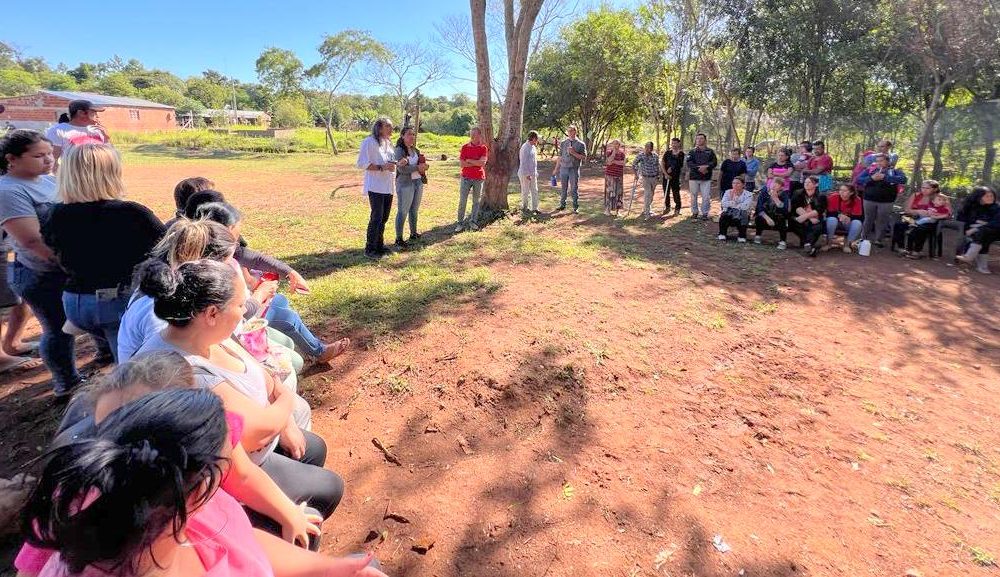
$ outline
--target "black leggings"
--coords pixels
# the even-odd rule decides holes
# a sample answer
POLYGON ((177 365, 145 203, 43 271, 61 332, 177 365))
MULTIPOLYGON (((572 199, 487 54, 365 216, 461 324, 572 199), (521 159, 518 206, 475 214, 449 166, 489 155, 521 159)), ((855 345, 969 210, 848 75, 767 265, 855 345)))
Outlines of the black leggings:
POLYGON ((681 210, 680 183, 679 175, 675 177, 662 179, 665 199, 665 210, 670 210, 670 196, 672 194, 676 210, 681 210))
POLYGON ((789 229, 799 237, 801 245, 815 245, 824 233, 824 223, 822 219, 817 223, 813 223, 807 220, 803 223, 800 223, 794 219, 789 221, 789 229))
POLYGON ((747 225, 743 223, 742 219, 725 214, 720 215, 719 226, 719 235, 726 235, 731 227, 735 226, 738 230, 739 238, 746 239, 747 231, 747 225))
POLYGON ((937 233, 937 223, 920 225, 913 225, 903 222, 897 222, 893 228, 893 232, 894 244, 899 247, 905 246, 906 250, 914 252, 921 252, 927 239, 933 234, 937 233))
POLYGON ((775 215, 771 217, 775 224, 773 227, 767 224, 762 215, 758 215, 755 219, 756 236, 761 236, 763 231, 771 229, 778 230, 780 241, 785 242, 787 241, 788 224, 786 218, 782 215, 775 215))
POLYGON ((982 248, 979 254, 988 254, 990 246, 995 241, 1000 240, 1000 229, 986 226, 981 226, 971 237, 972 241, 982 245, 982 248))
MULTIPOLYGON (((305 452, 301 460, 291 459, 280 446, 264 460, 260 466, 296 505, 304 501, 322 517, 326 519, 332 515, 342 498, 344 491, 344 482, 337 474, 324 468, 327 450, 324 440, 316 434, 309 431, 302 431, 306 441, 305 452)), ((249 516, 254 526, 280 536, 281 532, 280 524, 257 512, 249 516)))
POLYGON ((385 226, 390 216, 393 194, 382 194, 369 191, 368 194, 371 210, 370 218, 367 229, 366 239, 365 252, 384 252, 384 234, 385 226))

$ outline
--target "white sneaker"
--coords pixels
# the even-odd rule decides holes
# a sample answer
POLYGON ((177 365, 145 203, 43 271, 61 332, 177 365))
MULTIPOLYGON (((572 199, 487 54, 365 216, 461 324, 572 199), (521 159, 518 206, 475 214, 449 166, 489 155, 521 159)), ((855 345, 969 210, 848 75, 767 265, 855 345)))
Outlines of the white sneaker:
POLYGON ((762 244, 762 237, 758 235, 755 235, 753 242, 758 245, 762 244))
POLYGON ((737 240, 738 243, 746 243, 748 239, 741 237, 740 236, 737 240))
POLYGON ((786 242, 784 241, 780 241, 777 246, 777 249, 780 250, 785 250, 786 248, 786 242))
POLYGON ((461 224, 457 224, 454 230, 455 233, 459 233, 463 231, 464 229, 463 225, 461 224))
POLYGON ((802 246, 805 251, 809 251, 812 247, 812 244, 810 243, 806 243, 802 246))
POLYGON ((723 241, 727 240, 727 236, 721 234, 717 236, 717 240, 723 241))

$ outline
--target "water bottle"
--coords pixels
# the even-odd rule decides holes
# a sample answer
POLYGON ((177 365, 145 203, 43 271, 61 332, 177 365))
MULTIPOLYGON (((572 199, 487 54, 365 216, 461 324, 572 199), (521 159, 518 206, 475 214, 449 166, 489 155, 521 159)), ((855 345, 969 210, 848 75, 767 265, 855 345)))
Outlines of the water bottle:
POLYGON ((870 256, 872 248, 872 243, 868 240, 862 240, 859 245, 858 254, 865 257, 870 256))

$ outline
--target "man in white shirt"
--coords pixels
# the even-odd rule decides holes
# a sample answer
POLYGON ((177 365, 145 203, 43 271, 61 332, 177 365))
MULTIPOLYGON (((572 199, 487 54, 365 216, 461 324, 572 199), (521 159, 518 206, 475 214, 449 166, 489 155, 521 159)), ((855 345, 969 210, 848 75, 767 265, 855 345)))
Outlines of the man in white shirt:
POLYGON ((54 125, 47 130, 45 136, 53 145, 55 161, 54 172, 58 170, 59 160, 63 152, 74 146, 87 143, 111 143, 106 129, 99 123, 98 114, 106 109, 95 106, 90 100, 74 100, 69 103, 68 108, 70 121, 54 125))
POLYGON ((537 162, 537 145, 539 137, 537 131, 530 131, 526 141, 520 149, 519 156, 520 163, 518 173, 521 190, 521 209, 523 214, 528 214, 530 202, 530 210, 537 215, 539 204, 539 196, 537 162))

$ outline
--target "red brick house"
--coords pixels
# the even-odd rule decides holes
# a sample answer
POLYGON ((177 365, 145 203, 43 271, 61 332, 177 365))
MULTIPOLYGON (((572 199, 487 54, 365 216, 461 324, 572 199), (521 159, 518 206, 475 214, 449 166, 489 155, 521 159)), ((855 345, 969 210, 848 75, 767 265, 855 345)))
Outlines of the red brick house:
POLYGON ((0 103, 5 109, 0 115, 0 129, 9 124, 17 128, 30 128, 42 130, 56 123, 60 114, 67 112, 69 102, 73 100, 88 100, 105 109, 100 115, 100 121, 112 134, 117 131, 132 131, 137 132, 161 130, 171 130, 177 128, 175 109, 170 106, 136 98, 109 96, 91 93, 43 90, 32 95, 15 97, 0 98, 0 103))

